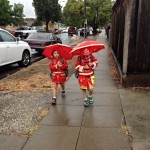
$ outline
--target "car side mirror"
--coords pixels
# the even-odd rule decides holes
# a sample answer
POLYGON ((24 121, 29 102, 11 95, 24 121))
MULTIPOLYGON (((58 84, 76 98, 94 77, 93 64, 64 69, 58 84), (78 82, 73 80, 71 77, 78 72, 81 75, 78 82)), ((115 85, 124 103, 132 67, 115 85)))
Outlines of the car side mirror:
POLYGON ((16 37, 16 40, 19 41, 22 39, 20 37, 16 37))

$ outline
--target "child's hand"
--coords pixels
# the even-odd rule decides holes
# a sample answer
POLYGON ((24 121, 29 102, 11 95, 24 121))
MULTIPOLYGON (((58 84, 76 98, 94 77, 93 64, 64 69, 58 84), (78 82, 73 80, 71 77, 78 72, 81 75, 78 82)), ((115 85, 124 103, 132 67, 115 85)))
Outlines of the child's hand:
POLYGON ((84 65, 84 69, 89 69, 90 68, 87 64, 85 67, 84 65))
POLYGON ((89 65, 91 68, 93 65, 93 63, 90 62, 89 65))
POLYGON ((58 67, 62 67, 62 63, 58 61, 57 64, 58 67))

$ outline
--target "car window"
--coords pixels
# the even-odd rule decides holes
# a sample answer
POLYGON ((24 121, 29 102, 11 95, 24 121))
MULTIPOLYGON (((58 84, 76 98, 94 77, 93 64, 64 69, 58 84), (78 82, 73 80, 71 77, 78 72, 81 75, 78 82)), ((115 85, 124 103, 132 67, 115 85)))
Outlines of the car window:
POLYGON ((4 31, 0 31, 0 35, 3 41, 6 42, 12 42, 16 41, 16 39, 8 33, 4 31))
POLYGON ((50 35, 50 40, 55 40, 56 39, 55 35, 51 34, 50 35))
POLYGON ((3 42, 3 40, 0 34, 0 42, 3 42))
POLYGON ((29 39, 37 39, 37 34, 31 34, 33 33, 29 34, 30 35, 26 38, 29 39))
POLYGON ((48 34, 46 33, 36 33, 34 34, 28 34, 30 35, 26 38, 29 39, 35 39, 46 40, 50 39, 48 38, 48 34))
POLYGON ((48 39, 48 34, 43 33, 45 34, 41 33, 39 34, 37 34, 38 39, 39 39, 43 40, 41 39, 46 40, 48 39))
POLYGON ((18 30, 31 30, 31 27, 28 27, 24 26, 17 29, 18 30))
POLYGON ((75 28, 74 27, 70 27, 69 30, 75 30, 75 28))

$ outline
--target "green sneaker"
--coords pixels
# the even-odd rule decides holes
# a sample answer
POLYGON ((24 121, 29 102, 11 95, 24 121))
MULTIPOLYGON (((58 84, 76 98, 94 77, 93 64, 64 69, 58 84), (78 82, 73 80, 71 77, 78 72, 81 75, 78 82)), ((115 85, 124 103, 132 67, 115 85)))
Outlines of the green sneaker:
POLYGON ((86 99, 84 99, 84 106, 87 107, 89 106, 89 101, 86 99))
POLYGON ((88 100, 90 104, 93 104, 94 100, 93 101, 93 96, 88 96, 88 100))

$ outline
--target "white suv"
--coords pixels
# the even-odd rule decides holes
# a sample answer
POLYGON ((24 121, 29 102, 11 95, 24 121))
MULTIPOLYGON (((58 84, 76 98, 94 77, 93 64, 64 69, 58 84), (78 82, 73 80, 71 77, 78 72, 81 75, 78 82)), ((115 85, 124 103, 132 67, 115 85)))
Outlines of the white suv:
POLYGON ((0 28, 0 66, 4 66, 5 65, 14 63, 19 62, 17 63, 21 66, 23 66, 25 67, 29 65, 31 60, 31 49, 29 45, 25 42, 20 40, 20 38, 17 38, 15 37, 11 34, 5 30, 4 30, 0 28))

